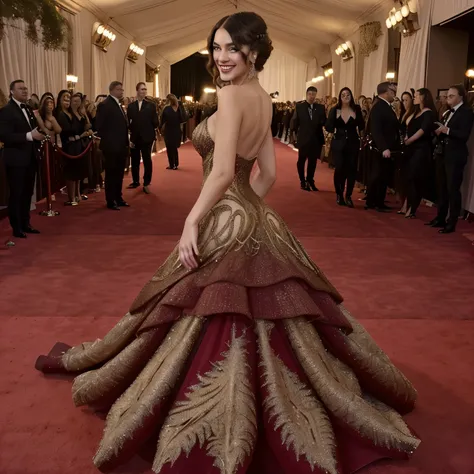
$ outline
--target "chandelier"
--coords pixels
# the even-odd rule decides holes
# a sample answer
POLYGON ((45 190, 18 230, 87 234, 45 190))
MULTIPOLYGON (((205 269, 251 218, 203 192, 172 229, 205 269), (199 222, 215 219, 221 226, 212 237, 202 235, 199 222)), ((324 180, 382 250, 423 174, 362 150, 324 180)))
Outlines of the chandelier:
POLYGON ((389 15, 385 22, 388 29, 392 28, 399 31, 404 36, 409 36, 416 32, 419 28, 417 9, 417 0, 398 0, 397 3, 401 6, 398 8, 394 7, 389 13, 389 15))

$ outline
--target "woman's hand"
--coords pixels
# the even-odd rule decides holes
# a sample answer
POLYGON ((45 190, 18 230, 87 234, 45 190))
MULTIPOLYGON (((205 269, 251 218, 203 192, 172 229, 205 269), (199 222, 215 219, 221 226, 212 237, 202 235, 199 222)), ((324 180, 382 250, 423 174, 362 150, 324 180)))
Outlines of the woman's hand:
POLYGON ((198 268, 199 264, 196 258, 199 254, 197 243, 198 237, 198 224, 186 220, 183 231, 180 241, 179 246, 179 254, 180 260, 184 267, 189 270, 193 269, 198 268))

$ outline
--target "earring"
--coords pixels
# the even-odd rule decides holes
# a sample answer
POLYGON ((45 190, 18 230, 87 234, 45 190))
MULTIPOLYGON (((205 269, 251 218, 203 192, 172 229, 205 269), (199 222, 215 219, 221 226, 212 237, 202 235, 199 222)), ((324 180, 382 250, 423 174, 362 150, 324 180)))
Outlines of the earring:
POLYGON ((248 75, 248 80, 250 80, 256 77, 257 75, 257 71, 256 71, 254 62, 251 62, 251 66, 248 75))

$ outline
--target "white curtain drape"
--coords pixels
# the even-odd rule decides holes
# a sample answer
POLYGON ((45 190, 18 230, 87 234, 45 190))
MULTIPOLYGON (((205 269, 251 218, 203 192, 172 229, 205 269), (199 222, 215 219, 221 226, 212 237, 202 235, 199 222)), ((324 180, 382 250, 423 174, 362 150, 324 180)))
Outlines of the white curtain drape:
POLYGON ((474 127, 471 132, 470 139, 468 144, 469 148, 469 154, 468 163, 465 170, 464 174, 464 178, 462 187, 463 209, 464 209, 474 214, 474 127))
POLYGON ((82 39, 81 16, 80 14, 73 14, 65 10, 61 10, 62 16, 68 21, 71 28, 72 38, 71 60, 68 65, 67 63, 68 69, 67 73, 78 77, 78 81, 76 85, 76 90, 80 91, 84 91, 84 78, 83 55, 83 43, 82 39))
POLYGON ((266 64, 264 69, 259 75, 259 80, 261 85, 268 93, 279 92, 279 101, 289 101, 302 100, 305 96, 305 90, 307 75, 308 63, 305 62, 283 51, 275 49, 266 64))
POLYGON ((40 45, 35 45, 25 37, 26 24, 21 20, 16 20, 8 23, 5 28, 5 35, 0 44, 0 87, 7 96, 9 92, 9 85, 13 80, 20 79, 24 80, 29 89, 30 93, 35 93, 40 96, 45 92, 50 91, 55 94, 66 86, 67 64, 67 51, 47 51, 40 45))
POLYGON ((117 74, 117 70, 116 59, 114 55, 103 51, 94 45, 91 45, 92 49, 92 69, 91 67, 92 82, 91 86, 92 92, 92 96, 95 97, 100 94, 108 94, 109 86, 112 81, 119 80, 119 76, 117 74))
POLYGON ((401 43, 400 54, 398 78, 398 90, 402 92, 412 88, 417 89, 426 86, 426 76, 427 56, 433 4, 434 0, 418 0, 418 12, 420 28, 415 34, 407 37, 402 37, 401 43))
POLYGON ((123 79, 123 84, 126 97, 136 96, 136 87, 137 83, 145 81, 146 70, 145 61, 145 56, 143 55, 134 63, 130 62, 129 60, 125 60, 123 79))
POLYGON ((165 98, 170 93, 171 75, 171 66, 168 62, 164 61, 160 64, 160 71, 158 75, 158 86, 159 98, 165 98))
POLYGON ((385 80, 386 76, 388 61, 388 49, 389 43, 387 30, 384 24, 382 24, 382 35, 378 39, 378 49, 374 51, 367 57, 363 57, 363 71, 361 93, 362 94, 368 97, 372 97, 376 93, 377 85, 385 80))
POLYGON ((455 16, 469 9, 474 8, 474 0, 435 0, 433 7, 432 24, 437 25, 440 23, 450 19, 455 16))

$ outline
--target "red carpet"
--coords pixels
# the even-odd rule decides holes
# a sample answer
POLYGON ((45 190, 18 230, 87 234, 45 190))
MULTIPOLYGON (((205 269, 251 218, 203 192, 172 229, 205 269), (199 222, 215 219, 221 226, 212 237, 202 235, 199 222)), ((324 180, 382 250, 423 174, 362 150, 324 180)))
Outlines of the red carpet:
MULTIPOLYGON (((139 290, 152 275, 179 238, 183 222, 199 191, 201 180, 200 159, 189 144, 181 149, 182 168, 179 172, 165 171, 166 154, 155 156, 154 195, 147 196, 141 190, 125 191, 125 198, 133 207, 112 213, 104 208, 103 193, 92 195, 90 200, 74 208, 63 208, 62 201, 54 204, 62 214, 55 218, 33 216, 33 225, 43 233, 18 242, 14 248, 0 250, 0 318, 0 363, 3 369, 0 384, 0 474, 96 474, 91 460, 102 433, 103 421, 88 411, 74 408, 70 396, 71 382, 47 379, 33 369, 37 355, 45 353, 58 340, 74 344, 102 336, 126 311, 139 290)), ((472 226, 462 222, 457 234, 442 236, 422 224, 433 215, 433 210, 422 207, 419 220, 409 221, 395 214, 383 215, 363 210, 363 202, 356 202, 356 210, 336 207, 332 184, 332 173, 323 165, 317 170, 317 183, 321 193, 300 192, 295 167, 296 153, 277 143, 278 181, 268 200, 285 219, 311 255, 346 298, 346 305, 363 323, 382 347, 414 383, 419 391, 419 405, 407 419, 422 439, 422 445, 409 462, 390 462, 377 464, 361 472, 371 474, 474 474, 474 303, 474 264, 470 241, 461 234, 473 232, 472 226)), ((151 472, 148 465, 138 458, 117 472, 135 474, 151 472)), ((0 243, 10 234, 5 220, 0 223, 0 243)))

